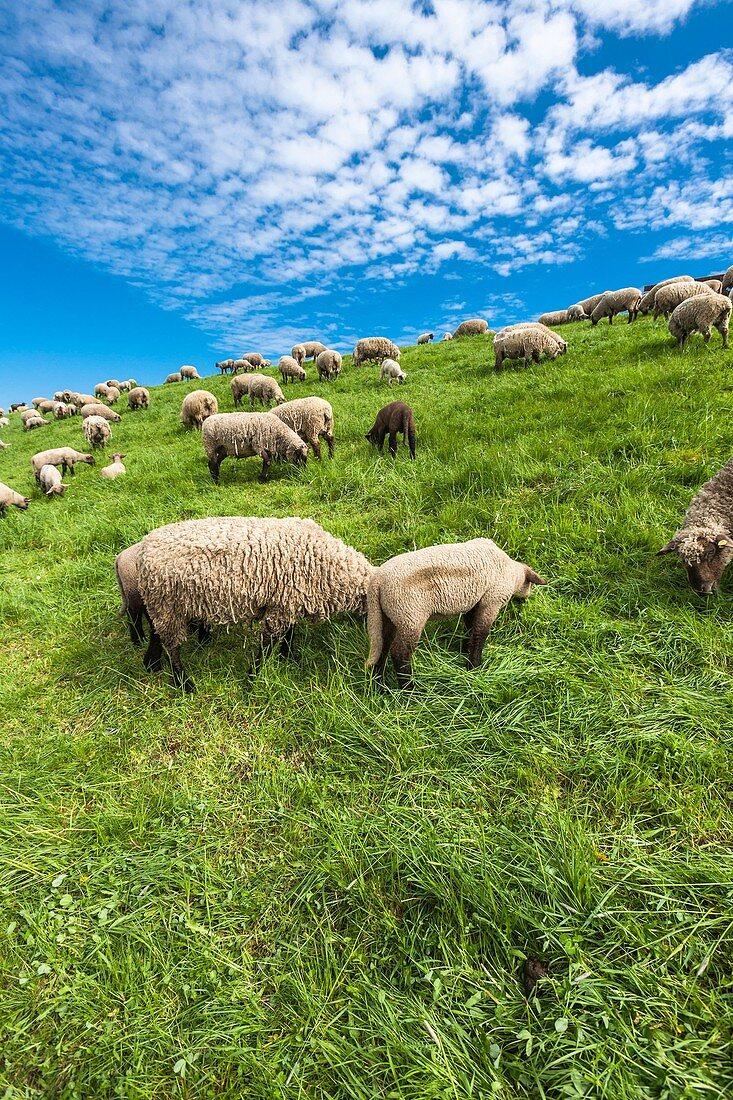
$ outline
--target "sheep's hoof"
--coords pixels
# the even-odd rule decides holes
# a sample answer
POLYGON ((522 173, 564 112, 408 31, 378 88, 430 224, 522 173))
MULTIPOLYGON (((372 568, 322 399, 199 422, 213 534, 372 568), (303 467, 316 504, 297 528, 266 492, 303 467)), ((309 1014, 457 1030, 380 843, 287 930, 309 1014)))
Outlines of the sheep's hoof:
POLYGON ((192 694, 196 692, 195 684, 188 676, 176 677, 179 688, 186 694, 192 694))

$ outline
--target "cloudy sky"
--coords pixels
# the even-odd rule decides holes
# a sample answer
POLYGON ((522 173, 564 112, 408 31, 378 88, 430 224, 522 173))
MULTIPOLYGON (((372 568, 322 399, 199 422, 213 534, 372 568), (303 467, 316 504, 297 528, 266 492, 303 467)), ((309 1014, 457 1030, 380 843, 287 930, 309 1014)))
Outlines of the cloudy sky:
POLYGON ((425 328, 441 333, 466 316, 485 315, 493 325, 537 315, 610 285, 640 284, 675 273, 709 274, 733 263, 733 202, 731 184, 733 5, 680 0, 567 0, 502 3, 479 0, 44 0, 0 0, 0 110, 2 293, 0 336, 0 405, 18 392, 91 382, 118 372, 154 381, 187 360, 209 372, 214 358, 256 348, 277 356, 308 336, 347 350, 358 336, 380 332, 407 343, 425 328))

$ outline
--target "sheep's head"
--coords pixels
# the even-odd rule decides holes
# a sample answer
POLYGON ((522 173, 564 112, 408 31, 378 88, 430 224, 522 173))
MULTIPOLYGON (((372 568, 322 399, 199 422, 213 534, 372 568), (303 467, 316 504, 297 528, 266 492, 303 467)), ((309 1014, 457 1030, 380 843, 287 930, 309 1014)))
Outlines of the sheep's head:
POLYGON ((677 535, 658 551, 658 555, 675 552, 686 571, 690 585, 699 596, 706 596, 713 594, 717 589, 725 569, 733 557, 733 535, 729 532, 704 528, 687 528, 677 535))
POLYGON ((307 463, 308 445, 301 441, 298 445, 294 444, 290 445, 286 452, 286 459, 297 466, 301 466, 305 467, 307 463))
POLYGON ((47 491, 46 495, 56 495, 63 496, 68 486, 63 483, 59 483, 54 485, 49 489, 47 491))
POLYGON ((30 503, 30 498, 22 497, 15 506, 21 510, 27 510, 30 503))
POLYGON ((518 584, 513 595, 520 599, 527 599, 531 594, 534 585, 546 585, 547 581, 540 576, 528 566, 522 563, 519 563, 520 574, 518 580, 518 584))

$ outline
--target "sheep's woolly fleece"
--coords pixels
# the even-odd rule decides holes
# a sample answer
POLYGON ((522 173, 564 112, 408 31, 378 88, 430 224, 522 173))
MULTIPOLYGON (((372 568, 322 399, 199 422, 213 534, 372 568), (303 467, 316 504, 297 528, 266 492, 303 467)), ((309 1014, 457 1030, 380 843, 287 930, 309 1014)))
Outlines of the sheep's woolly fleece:
POLYGON ((695 331, 700 332, 705 339, 709 338, 712 326, 718 328, 723 338, 723 347, 727 347, 728 340, 729 320, 733 303, 725 296, 709 293, 687 299, 674 309, 669 319, 668 326, 670 332, 682 347, 690 334, 695 331))
POLYGON ((360 366, 363 362, 374 361, 381 363, 385 358, 391 358, 399 362, 400 354, 400 349, 389 339, 382 337, 369 337, 360 339, 357 343, 353 355, 354 366, 360 366))
POLYGON ((628 287, 606 292, 590 314, 591 321, 595 324, 600 320, 607 317, 611 320, 617 313, 628 311, 630 315, 634 315, 638 310, 642 295, 638 289, 633 287, 628 287))
POLYGON ((186 395, 183 401, 180 416, 181 423, 185 426, 200 428, 207 418, 218 413, 218 402, 215 395, 205 390, 196 390, 186 395))
POLYGON ((474 318, 462 322, 453 333, 453 338, 459 338, 465 336, 484 334, 488 332, 489 326, 486 320, 478 318, 474 318))
POLYGON ((42 467, 47 464, 64 467, 64 470, 73 470, 75 463, 80 462, 93 465, 94 460, 92 456, 69 447, 62 447, 47 450, 34 454, 31 459, 31 464, 35 475, 38 476, 42 467))
POLYGON ((163 644, 168 648, 180 645, 187 636, 188 623, 195 621, 211 626, 262 621, 265 631, 278 636, 303 617, 320 622, 344 611, 364 612, 368 583, 375 569, 362 554, 335 538, 310 519, 295 518, 224 517, 185 521, 159 528, 143 538, 138 563, 139 588, 144 603, 163 644))
POLYGON ((695 565, 701 562, 712 539, 726 538, 731 541, 729 548, 725 548, 728 559, 733 556, 733 457, 712 477, 701 487, 689 505, 682 524, 667 547, 674 550, 686 565, 695 565))
POLYGON ((659 289, 654 298, 653 315, 655 319, 661 314, 668 315, 682 302, 692 297, 715 293, 707 284, 693 281, 684 281, 674 284, 670 284, 659 289))
POLYGON ((202 435, 205 452, 210 460, 214 460, 221 449, 227 456, 239 458, 262 456, 266 452, 273 457, 282 459, 307 455, 307 446, 294 431, 271 413, 218 413, 206 419, 203 424, 202 435))
POLYGON ((563 352, 563 346, 554 335, 540 328, 525 327, 516 329, 494 340, 495 362, 495 367, 500 368, 504 361, 523 359, 526 365, 531 359, 537 362, 544 356, 554 360, 563 352))
POLYGON ((319 436, 325 436, 329 446, 329 452, 333 454, 333 442, 334 420, 332 407, 329 402, 318 397, 308 397, 286 402, 274 409, 271 414, 279 419, 299 436, 303 441, 311 446, 315 454, 320 458, 319 436))

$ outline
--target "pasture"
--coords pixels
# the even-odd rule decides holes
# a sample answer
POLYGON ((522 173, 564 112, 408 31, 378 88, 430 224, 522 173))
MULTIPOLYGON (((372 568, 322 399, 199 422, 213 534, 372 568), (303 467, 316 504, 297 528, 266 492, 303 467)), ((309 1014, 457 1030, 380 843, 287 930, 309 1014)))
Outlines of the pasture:
POLYGON ((184 393, 204 385, 231 411, 228 378, 151 388, 151 409, 122 415, 109 449, 126 453, 127 477, 105 484, 97 467, 79 466, 64 499, 44 499, 33 485, 30 455, 65 443, 86 451, 78 417, 24 435, 15 416, 0 456, 0 479, 33 499, 26 514, 11 509, 0 524, 2 814, 0 818, 0 1095, 9 1098, 305 1098, 417 1100, 588 1097, 722 1100, 733 1092, 731 1042, 733 578, 707 603, 694 595, 674 558, 654 556, 676 529, 693 494, 733 453, 732 353, 694 337, 680 354, 663 323, 642 317, 634 324, 566 325, 569 353, 555 362, 494 373, 490 339, 479 337, 403 350, 406 386, 379 385, 377 368, 346 365, 338 381, 288 386, 287 398, 321 393, 335 407, 336 455, 298 470, 277 466, 268 485, 258 485, 259 460, 225 461, 220 488, 211 483, 198 432, 184 431, 177 418, 184 393), (253 633, 221 630, 206 649, 189 640, 183 657, 199 691, 184 697, 166 675, 148 676, 120 618, 113 555, 158 525, 180 519, 227 514, 309 516, 377 562, 412 548, 488 535, 551 582, 499 615, 478 672, 466 670, 455 622, 431 624, 415 656, 416 690, 379 695, 365 677, 366 631, 356 616, 298 630, 296 661, 271 658, 253 675, 253 633), (380 406, 398 398, 413 406, 417 425, 417 459, 380 457, 363 438, 380 406), (526 1000, 519 970, 527 957, 542 958, 550 973, 526 1000))

